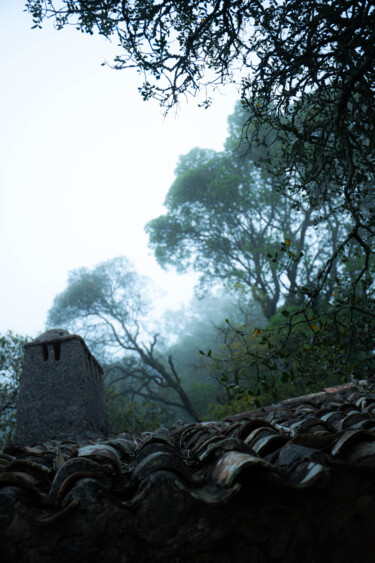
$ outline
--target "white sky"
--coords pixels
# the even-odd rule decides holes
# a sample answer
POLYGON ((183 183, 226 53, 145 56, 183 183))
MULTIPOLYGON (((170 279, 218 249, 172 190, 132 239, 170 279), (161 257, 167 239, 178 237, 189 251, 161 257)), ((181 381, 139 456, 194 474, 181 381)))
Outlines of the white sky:
POLYGON ((143 101, 137 89, 142 83, 135 70, 116 71, 100 65, 105 60, 111 62, 119 49, 115 38, 112 45, 102 37, 85 35, 72 28, 57 31, 47 22, 41 30, 31 30, 32 17, 24 11, 24 0, 0 0, 0 123, 0 247, 1 251, 0 292, 0 334, 10 330, 34 337, 44 331, 46 316, 55 296, 66 288, 68 271, 83 266, 92 267, 105 260, 122 255, 130 259, 139 273, 152 277, 158 285, 166 290, 166 297, 158 310, 166 306, 174 308, 192 297, 194 276, 178 276, 173 271, 166 273, 159 267, 148 248, 144 225, 151 219, 165 212, 162 204, 173 180, 178 157, 196 146, 221 150, 227 131, 227 116, 232 112, 238 95, 234 88, 216 95, 213 107, 208 110, 197 108, 198 101, 191 98, 188 104, 182 103, 177 116, 171 113, 165 120, 157 103, 143 101))

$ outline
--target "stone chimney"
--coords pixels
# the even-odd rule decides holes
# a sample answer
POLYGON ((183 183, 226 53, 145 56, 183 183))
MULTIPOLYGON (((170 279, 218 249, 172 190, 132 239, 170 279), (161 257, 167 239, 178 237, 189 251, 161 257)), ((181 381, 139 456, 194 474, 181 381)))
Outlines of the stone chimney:
POLYGON ((82 337, 74 335, 63 329, 53 329, 44 333, 33 341, 25 345, 25 354, 18 401, 15 437, 15 443, 22 445, 30 445, 51 439, 81 441, 106 434, 105 396, 103 381, 103 371, 99 363, 91 353, 82 337))

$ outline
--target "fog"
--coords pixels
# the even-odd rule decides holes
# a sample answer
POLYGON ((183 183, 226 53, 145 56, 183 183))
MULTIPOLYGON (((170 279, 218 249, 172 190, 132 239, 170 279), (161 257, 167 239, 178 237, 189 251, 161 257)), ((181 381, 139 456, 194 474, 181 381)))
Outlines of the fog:
POLYGON ((2 267, 0 281, 0 334, 9 330, 34 337, 44 331, 46 316, 55 296, 66 288, 68 271, 81 267, 93 267, 104 260, 123 255, 132 261, 137 272, 151 277, 165 294, 156 305, 155 315, 161 315, 166 308, 175 309, 192 298, 196 275, 179 275, 161 270, 147 246, 148 239, 143 229, 147 221, 164 213, 163 201, 173 180, 178 157, 197 145, 221 151, 227 130, 227 117, 232 111, 239 93, 234 89, 222 90, 209 110, 198 108, 199 99, 190 99, 165 118, 156 102, 143 102, 137 89, 142 81, 135 70, 118 72, 100 64, 105 60, 112 61, 117 46, 102 37, 90 37, 77 32, 74 28, 57 32, 50 23, 42 29, 31 30, 32 20, 23 10, 22 4, 8 1, 0 5, 2 88, 0 110, 2 126, 0 158, 0 226, 2 267))

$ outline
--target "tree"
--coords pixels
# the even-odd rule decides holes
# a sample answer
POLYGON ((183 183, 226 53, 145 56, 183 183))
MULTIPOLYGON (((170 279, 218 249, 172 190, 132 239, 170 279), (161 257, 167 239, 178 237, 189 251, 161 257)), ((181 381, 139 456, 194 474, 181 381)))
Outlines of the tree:
MULTIPOLYGON (((71 24, 90 35, 96 31, 109 38, 116 33, 124 53, 116 58, 115 69, 135 67, 146 77, 140 89, 145 99, 156 97, 168 106, 175 105, 181 94, 198 92, 200 88, 233 80, 233 71, 238 63, 242 68, 242 99, 250 110, 249 123, 256 127, 250 141, 258 147, 271 135, 280 136, 285 142, 277 166, 274 159, 270 165, 281 173, 279 188, 284 192, 304 193, 320 207, 335 194, 343 209, 350 212, 354 227, 334 253, 335 258, 352 243, 362 252, 363 260, 357 283, 369 268, 373 247, 375 208, 373 201, 375 128, 374 85, 375 71, 375 8, 370 0, 346 0, 322 2, 313 0, 255 2, 197 1, 177 3, 171 0, 158 3, 147 0, 124 2, 117 0, 53 1, 27 0, 26 7, 38 28, 46 18, 54 17, 57 30, 71 24)), ((318 277, 313 293, 317 296, 333 263, 328 260, 318 277)))
MULTIPOLYGON (((66 25, 73 25, 79 30, 91 35, 95 32, 108 38, 116 34, 120 46, 124 52, 115 58, 114 69, 136 68, 144 77, 143 85, 139 89, 144 99, 156 98, 165 106, 170 107, 176 103, 181 94, 197 92, 206 72, 212 75, 205 83, 216 85, 233 77, 231 67, 241 55, 245 46, 240 37, 246 32, 247 20, 253 11, 242 1, 208 1, 175 2, 175 0, 164 0, 160 4, 147 0, 135 0, 131 2, 125 2, 121 0, 89 0, 82 1, 68 0, 57 1, 49 0, 27 0, 26 5, 27 10, 32 16, 35 28, 40 28, 44 19, 54 17, 56 29, 61 29, 66 25)), ((209 105, 210 101, 207 97, 205 106, 209 105)))
POLYGON ((2 436, 11 437, 15 428, 17 403, 19 387, 23 364, 25 343, 32 341, 29 336, 21 336, 10 331, 7 334, 0 336, 0 432, 2 436))
POLYGON ((122 391, 132 398, 136 397, 150 399, 165 405, 172 405, 188 412, 194 420, 199 420, 199 416, 183 388, 171 356, 164 360, 157 352, 159 333, 150 336, 145 317, 150 308, 150 300, 145 297, 152 295, 152 289, 147 279, 135 273, 126 257, 118 257, 99 264, 91 271, 85 267, 70 272, 67 289, 57 296, 48 314, 47 327, 60 326, 72 328, 84 336, 90 346, 103 360, 108 380, 113 386, 120 379, 127 388, 122 391), (107 361, 109 352, 112 352, 111 361, 107 361), (148 343, 143 342, 146 338, 150 338, 148 343))
POLYGON ((180 158, 176 171, 177 177, 169 191, 165 203, 168 213, 149 222, 146 228, 157 259, 162 266, 172 265, 182 272, 191 266, 201 273, 201 286, 218 282, 251 295, 260 306, 269 326, 247 322, 247 331, 232 319, 225 331, 221 350, 210 356, 208 368, 225 389, 225 400, 234 401, 234 389, 248 389, 254 394, 259 384, 276 396, 294 389, 288 385, 291 380, 296 390, 316 389, 324 384, 337 382, 354 372, 358 376, 370 375, 373 369, 375 327, 371 319, 374 308, 370 277, 363 279, 351 303, 350 286, 355 284, 362 267, 362 255, 348 257, 338 252, 339 245, 350 236, 353 225, 349 212, 341 207, 336 195, 319 207, 307 197, 301 203, 295 193, 282 194, 277 185, 279 179, 268 164, 276 160, 286 141, 279 139, 242 152, 241 131, 249 113, 241 104, 237 104, 234 114, 229 117, 229 135, 222 153, 197 148, 180 158), (328 263, 324 285, 317 294, 314 284, 328 263), (368 313, 363 320, 364 305, 368 313))
POLYGON ((231 293, 226 289, 216 287, 214 291, 208 293, 202 298, 193 297, 188 306, 184 306, 176 311, 167 311, 160 320, 161 325, 166 327, 162 331, 172 337, 166 344, 166 353, 173 355, 175 366, 183 381, 184 389, 188 392, 201 416, 212 418, 212 410, 216 405, 220 391, 220 386, 215 379, 211 377, 205 361, 200 351, 209 350, 214 354, 219 350, 222 344, 221 329, 225 324, 224 320, 227 316, 239 323, 264 323, 264 318, 258 305, 253 303, 248 303, 243 294, 231 293))
MULTIPOLYGON (((176 104, 181 96, 237 79, 237 65, 241 79, 241 98, 249 113, 248 123, 243 130, 243 136, 251 150, 266 147, 265 154, 259 160, 275 180, 275 188, 285 197, 293 195, 296 207, 306 201, 319 213, 318 230, 328 223, 332 213, 337 216, 349 215, 350 227, 343 237, 337 239, 331 253, 316 272, 311 287, 300 286, 306 310, 312 308, 314 318, 327 313, 327 300, 320 298, 335 277, 342 303, 335 302, 331 311, 331 327, 337 327, 337 314, 345 317, 347 333, 363 340, 371 338, 375 315, 374 285, 375 263, 374 258, 375 214, 374 190, 375 148, 375 8, 371 0, 270 0, 266 2, 254 2, 218 0, 185 2, 137 0, 126 2, 115 0, 62 0, 56 9, 52 0, 28 0, 26 5, 37 28, 47 17, 53 17, 58 28, 71 24, 91 35, 95 30, 108 37, 116 33, 124 53, 117 57, 114 67, 118 69, 135 66, 145 78, 140 90, 145 100, 155 97, 167 108, 176 104), (345 276, 345 267, 354 256, 356 272, 345 276), (357 317, 364 318, 365 336, 357 332, 357 317), (280 150, 276 156, 267 151, 275 141, 280 143, 280 150), (328 219, 325 209, 332 205, 328 219)), ((290 315, 287 331, 294 329, 296 316, 290 315)), ((207 107, 212 99, 208 96, 202 105, 207 107)), ((326 329, 329 339, 333 335, 326 329)))
MULTIPOLYGON (((259 151, 243 157, 234 156, 232 148, 238 140, 238 135, 247 119, 247 114, 238 102, 234 115, 229 118, 231 135, 226 142, 227 150, 222 153, 196 148, 180 158, 176 171, 176 178, 167 195, 165 203, 168 213, 149 222, 145 228, 150 237, 150 244, 160 265, 164 267, 171 265, 184 272, 191 266, 201 274, 201 286, 218 283, 234 288, 244 288, 260 306, 266 319, 270 319, 283 301, 286 306, 302 304, 305 298, 304 294, 298 291, 301 286, 311 287, 320 265, 332 252, 345 229, 345 217, 332 214, 330 202, 324 205, 327 219, 325 226, 316 231, 314 226, 320 215, 307 201, 300 204, 290 193, 283 197, 275 187, 276 178, 254 165, 259 158, 259 151)), ((331 276, 326 288, 327 298, 331 295, 336 276, 331 276)), ((272 150, 273 154, 279 150, 279 144, 272 150)))
MULTIPOLYGON (((131 399, 128 392, 129 386, 126 378, 120 376, 117 381, 112 381, 106 384, 106 410, 108 430, 108 435, 117 435, 123 432, 136 432, 151 431, 166 425, 170 422, 168 415, 165 411, 165 406, 161 407, 160 403, 144 398, 142 400, 138 397, 131 399)), ((106 365, 103 372, 107 373, 106 365)), ((173 422, 176 421, 172 418, 173 422)))

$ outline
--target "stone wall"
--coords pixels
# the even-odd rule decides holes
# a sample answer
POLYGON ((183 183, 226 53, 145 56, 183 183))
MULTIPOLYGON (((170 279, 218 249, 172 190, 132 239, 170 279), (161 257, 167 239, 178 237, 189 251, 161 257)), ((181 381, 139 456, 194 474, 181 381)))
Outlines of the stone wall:
POLYGON ((15 442, 24 445, 30 445, 37 442, 51 439, 64 440, 71 439, 80 440, 106 434, 105 399, 102 368, 80 336, 71 334, 61 329, 55 329, 44 334, 25 346, 25 356, 18 403, 15 442))

